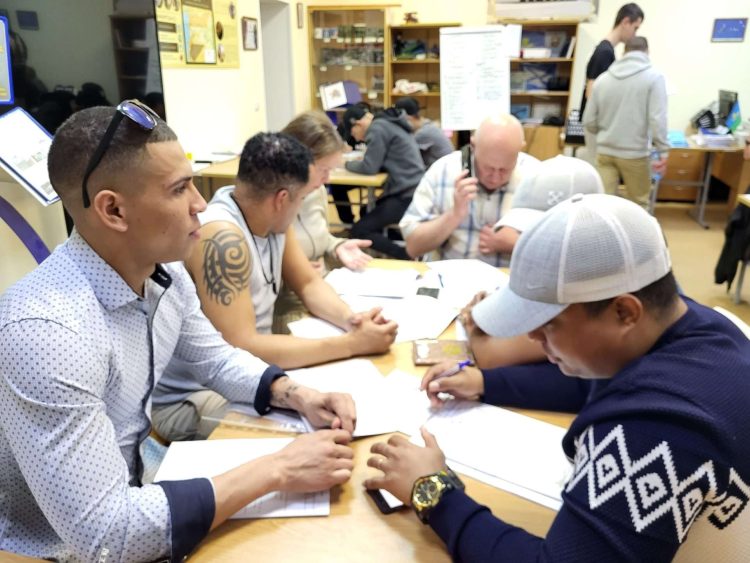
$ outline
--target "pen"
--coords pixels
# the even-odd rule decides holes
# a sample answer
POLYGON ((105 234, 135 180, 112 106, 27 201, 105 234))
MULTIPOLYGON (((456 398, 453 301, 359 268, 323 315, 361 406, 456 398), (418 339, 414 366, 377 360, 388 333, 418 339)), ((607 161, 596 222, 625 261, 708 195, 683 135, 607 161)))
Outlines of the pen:
POLYGON ((443 279, 441 274, 439 272, 438 275, 438 279, 441 288, 444 288, 443 279))
POLYGON ((439 374, 432 381, 457 374, 461 371, 466 367, 472 364, 471 360, 468 359, 457 363, 454 367, 450 368, 439 374))

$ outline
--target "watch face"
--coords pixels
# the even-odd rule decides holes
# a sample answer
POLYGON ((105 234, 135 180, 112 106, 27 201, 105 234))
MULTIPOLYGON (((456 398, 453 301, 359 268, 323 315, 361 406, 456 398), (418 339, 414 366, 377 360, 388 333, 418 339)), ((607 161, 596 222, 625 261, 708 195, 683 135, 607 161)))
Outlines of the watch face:
POLYGON ((412 501, 416 508, 421 509, 430 508, 436 505, 440 498, 442 491, 446 488, 444 483, 437 476, 433 475, 424 478, 416 484, 412 501))

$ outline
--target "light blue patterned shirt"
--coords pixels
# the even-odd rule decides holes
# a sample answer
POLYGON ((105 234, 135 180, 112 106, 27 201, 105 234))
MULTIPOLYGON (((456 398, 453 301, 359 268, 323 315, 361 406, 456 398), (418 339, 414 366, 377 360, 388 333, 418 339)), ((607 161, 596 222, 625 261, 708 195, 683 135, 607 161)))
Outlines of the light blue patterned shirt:
MULTIPOLYGON (((517 163, 506 186, 500 189, 490 192, 480 189, 475 200, 470 203, 469 213, 462 223, 437 250, 440 259, 458 259, 465 258, 478 259, 495 266, 503 266, 508 264, 509 256, 496 253, 486 254, 479 253, 479 233, 483 226, 496 224, 511 208, 512 196, 524 177, 539 164, 537 159, 525 153, 519 153, 517 163)), ((435 219, 453 208, 455 180, 462 170, 461 151, 455 151, 436 161, 427 171, 418 185, 410 205, 399 223, 404 239, 408 239, 421 223, 435 219)))
POLYGON ((203 315, 191 280, 181 265, 159 266, 146 284, 142 299, 76 232, 46 260, 0 298, 0 523, 0 549, 39 557, 65 560, 150 561, 167 558, 180 559, 202 539, 210 527, 215 508, 211 483, 204 479, 141 486, 140 446, 150 430, 150 397, 156 382, 173 355, 191 367, 193 377, 233 401, 255 402, 261 413, 269 408, 270 382, 281 372, 244 351, 229 346, 203 315))

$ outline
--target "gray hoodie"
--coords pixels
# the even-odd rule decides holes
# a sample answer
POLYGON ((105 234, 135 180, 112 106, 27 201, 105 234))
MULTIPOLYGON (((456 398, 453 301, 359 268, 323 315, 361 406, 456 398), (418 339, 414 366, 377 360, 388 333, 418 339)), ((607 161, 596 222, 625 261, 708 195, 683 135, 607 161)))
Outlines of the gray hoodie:
POLYGON ((655 149, 665 158, 670 147, 667 140, 667 100, 664 76, 652 67, 647 54, 641 51, 631 51, 610 66, 608 70, 597 78, 583 116, 583 122, 587 131, 597 136, 597 153, 627 159, 643 158, 649 155, 649 133, 655 149))
POLYGON ((388 173, 388 181, 385 187, 383 197, 397 196, 404 199, 411 199, 414 191, 424 174, 425 169, 418 146, 404 112, 395 108, 389 108, 374 117, 365 135, 367 147, 362 161, 348 161, 345 165, 348 170, 362 174, 373 174, 383 171, 388 173))

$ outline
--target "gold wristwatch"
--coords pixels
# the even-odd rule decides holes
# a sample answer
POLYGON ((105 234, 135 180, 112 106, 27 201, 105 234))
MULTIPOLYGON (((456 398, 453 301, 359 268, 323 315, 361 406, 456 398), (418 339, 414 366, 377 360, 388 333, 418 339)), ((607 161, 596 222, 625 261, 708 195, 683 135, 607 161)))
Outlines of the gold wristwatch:
POLYGON ((445 493, 452 490, 464 490, 464 484, 460 479, 451 469, 446 467, 446 469, 433 474, 421 477, 416 480, 412 489, 411 499, 413 508, 420 520, 424 523, 428 523, 430 513, 439 502, 445 493))

